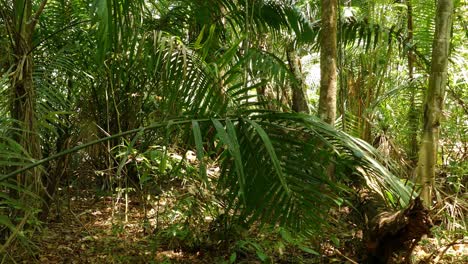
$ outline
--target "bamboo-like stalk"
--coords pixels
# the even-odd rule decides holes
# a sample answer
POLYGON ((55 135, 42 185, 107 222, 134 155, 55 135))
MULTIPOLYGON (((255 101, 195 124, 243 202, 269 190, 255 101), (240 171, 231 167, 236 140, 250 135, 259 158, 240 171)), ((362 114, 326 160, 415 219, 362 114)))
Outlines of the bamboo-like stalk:
POLYGON ((424 106, 424 122, 422 140, 419 153, 419 158, 417 170, 418 182, 421 186, 421 196, 427 208, 432 204, 432 193, 435 180, 435 170, 437 163, 437 154, 440 125, 445 94, 445 88, 447 81, 447 66, 448 62, 453 10, 453 0, 439 0, 437 5, 435 33, 433 43, 431 72, 426 100, 424 106))
MULTIPOLYGON (((408 115, 408 119, 410 128, 409 141, 409 157, 412 163, 411 164, 413 169, 417 162, 418 148, 418 138, 417 140, 419 124, 418 112, 416 108, 415 98, 416 94, 416 87, 414 81, 414 75, 415 55, 412 49, 409 49, 407 54, 408 66, 408 73, 410 89, 410 107, 408 115)), ((413 17, 413 8, 411 2, 411 0, 407 0, 407 24, 408 36, 407 34, 408 42, 412 45, 413 43, 413 32, 414 28, 413 17)))

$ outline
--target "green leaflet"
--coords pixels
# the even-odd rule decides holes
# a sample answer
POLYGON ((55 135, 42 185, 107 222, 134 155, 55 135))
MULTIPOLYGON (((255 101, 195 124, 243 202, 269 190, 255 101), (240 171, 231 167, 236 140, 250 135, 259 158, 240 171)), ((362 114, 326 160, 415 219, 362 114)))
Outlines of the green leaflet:
POLYGON ((264 129, 254 121, 247 119, 242 119, 254 127, 257 132, 263 141, 263 142, 270 157, 272 163, 276 172, 276 175, 279 179, 285 191, 289 194, 290 190, 288 186, 279 161, 275 151, 273 145, 264 129))
POLYGON ((203 158, 204 156, 203 141, 200 128, 199 122, 193 119, 192 124, 192 128, 196 149, 196 156, 200 163, 199 168, 199 173, 202 178, 205 182, 207 184, 208 184, 208 180, 206 170, 206 166, 204 163, 203 158))

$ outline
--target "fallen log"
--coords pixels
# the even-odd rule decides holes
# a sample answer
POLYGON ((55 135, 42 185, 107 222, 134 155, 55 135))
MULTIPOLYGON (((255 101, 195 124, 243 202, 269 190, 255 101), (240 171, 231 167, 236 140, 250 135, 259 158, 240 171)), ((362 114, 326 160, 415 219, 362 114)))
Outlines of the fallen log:
MULTIPOLYGON (((424 235, 430 235, 430 230, 433 226, 429 212, 424 206, 419 197, 411 201, 407 208, 394 212, 382 211, 382 207, 373 207, 374 210, 368 210, 365 214, 369 220, 365 234, 364 241, 366 252, 363 258, 363 263, 382 264, 393 263, 394 256, 398 256, 403 253, 405 263, 410 263, 410 257, 414 248, 424 235)), ((375 203, 376 196, 367 197, 369 204, 375 203)))

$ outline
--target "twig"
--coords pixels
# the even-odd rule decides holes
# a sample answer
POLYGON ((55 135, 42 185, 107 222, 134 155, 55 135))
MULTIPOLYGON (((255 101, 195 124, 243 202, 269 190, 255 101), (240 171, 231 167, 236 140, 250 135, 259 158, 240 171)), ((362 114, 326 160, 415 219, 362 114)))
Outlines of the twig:
POLYGON ((0 253, 6 251, 6 250, 11 242, 14 240, 20 231, 26 223, 26 222, 30 215, 30 212, 26 212, 25 216, 23 218, 13 231, 13 233, 9 236, 7 240, 0 249, 0 253))
POLYGON ((340 256, 351 262, 353 264, 359 264, 359 263, 348 257, 341 253, 340 250, 336 249, 335 248, 335 252, 340 256))
POLYGON ((444 250, 440 251, 436 251, 431 254, 431 255, 426 258, 425 259, 426 262, 433 258, 435 259, 434 260, 434 263, 438 263, 438 262, 451 246, 459 244, 467 244, 467 242, 462 239, 460 242, 459 239, 455 239, 447 245, 445 246, 444 250), (434 257, 435 254, 438 253, 438 256, 436 257, 435 258, 434 257))
POLYGON ((9 253, 8 251, 5 251, 5 254, 3 258, 1 263, 3 263, 1 264, 5 263, 5 258, 8 257, 9 257, 11 261, 15 264, 17 264, 17 263, 14 259, 9 253))
POLYGON ((30 18, 32 19, 28 22, 28 26, 31 28, 29 29, 33 29, 37 23, 38 20, 43 11, 46 4, 48 0, 43 0, 40 5, 38 9, 35 14, 30 18))
POLYGON ((92 235, 92 231, 91 233, 90 231, 83 223, 79 218, 78 215, 73 212, 73 210, 69 209, 69 213, 74 217, 76 222, 85 230, 88 235, 92 235))

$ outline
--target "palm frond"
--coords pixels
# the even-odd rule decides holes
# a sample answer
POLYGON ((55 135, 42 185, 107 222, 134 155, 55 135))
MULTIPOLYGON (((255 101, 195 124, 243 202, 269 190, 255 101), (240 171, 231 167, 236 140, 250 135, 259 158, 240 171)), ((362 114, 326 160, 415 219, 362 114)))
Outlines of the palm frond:
MULTIPOLYGON (((223 150, 220 161, 224 172, 219 179, 218 187, 226 197, 226 210, 249 223, 259 220, 264 223, 277 223, 290 228, 304 228, 311 232, 325 223, 327 209, 343 202, 343 193, 352 191, 343 183, 360 180, 367 183, 369 187, 386 198, 392 197, 391 202, 405 205, 410 199, 410 191, 394 176, 376 161, 377 152, 365 142, 349 136, 310 116, 297 114, 265 113, 249 117, 220 118, 209 120, 184 120, 159 123, 85 144, 66 151, 68 153, 117 137, 150 130, 166 128, 168 124, 178 124, 179 129, 184 129, 194 123, 214 128, 223 150), (337 182, 330 181, 326 168, 331 164, 335 164, 337 182), (362 170, 354 170, 358 166, 362 170)), ((58 157, 54 155, 36 163, 38 165, 58 157)), ((13 176, 16 172, 0 177, 1 181, 13 176)))
POLYGON ((415 27, 414 30, 414 42, 419 52, 426 57, 429 58, 432 51, 432 44, 434 35, 435 23, 434 17, 436 16, 436 6, 433 1, 425 0, 416 0, 412 1, 413 9, 413 15, 415 27))

